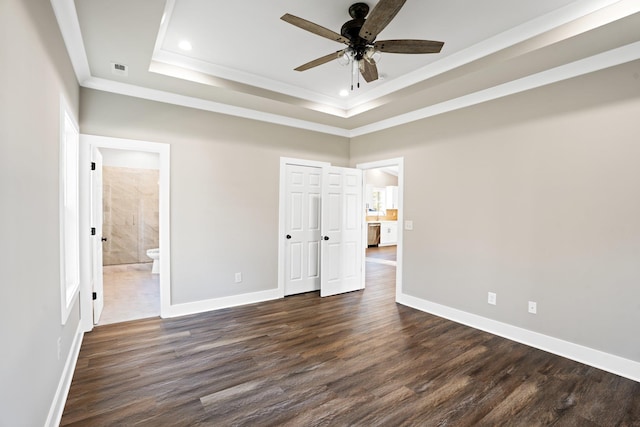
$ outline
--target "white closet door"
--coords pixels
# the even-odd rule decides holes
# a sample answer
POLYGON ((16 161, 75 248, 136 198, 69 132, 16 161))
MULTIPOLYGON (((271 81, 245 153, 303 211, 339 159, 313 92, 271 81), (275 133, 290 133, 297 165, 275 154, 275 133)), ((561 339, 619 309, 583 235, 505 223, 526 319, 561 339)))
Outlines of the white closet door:
POLYGON ((362 170, 356 169, 333 167, 323 167, 322 217, 321 287, 320 292, 322 297, 362 289, 363 283, 362 277, 363 235, 362 223, 364 215, 362 211, 362 170))
POLYGON ((286 172, 285 235, 280 237, 285 239, 285 295, 289 295, 313 291, 320 289, 320 251, 321 211, 322 169, 318 167, 291 165, 286 165, 286 172))

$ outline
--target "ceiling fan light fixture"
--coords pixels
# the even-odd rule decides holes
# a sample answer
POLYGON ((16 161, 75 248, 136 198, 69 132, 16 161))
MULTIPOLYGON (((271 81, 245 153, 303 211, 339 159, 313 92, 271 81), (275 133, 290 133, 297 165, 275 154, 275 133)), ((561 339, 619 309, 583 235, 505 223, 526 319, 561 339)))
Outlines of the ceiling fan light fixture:
POLYGON ((338 57, 338 61, 339 65, 343 66, 347 66, 352 63, 353 59, 353 50, 350 48, 346 49, 345 49, 344 53, 340 56, 338 57))
POLYGON ((351 91, 354 87, 354 82, 359 87, 360 75, 368 84, 379 79, 379 72, 376 64, 381 60, 381 52, 392 53, 416 54, 439 53, 444 43, 436 41, 407 39, 376 41, 378 35, 393 19, 407 0, 379 0, 369 14, 369 7, 366 3, 360 2, 353 4, 349 7, 349 14, 352 19, 344 23, 338 33, 308 20, 286 13, 280 18, 284 21, 311 33, 346 45, 344 49, 321 57, 295 68, 294 71, 303 71, 336 60, 343 66, 351 66, 351 91))
POLYGON ((381 52, 373 47, 369 47, 365 50, 364 57, 367 61, 368 61, 373 64, 377 64, 380 60, 382 56, 381 52))

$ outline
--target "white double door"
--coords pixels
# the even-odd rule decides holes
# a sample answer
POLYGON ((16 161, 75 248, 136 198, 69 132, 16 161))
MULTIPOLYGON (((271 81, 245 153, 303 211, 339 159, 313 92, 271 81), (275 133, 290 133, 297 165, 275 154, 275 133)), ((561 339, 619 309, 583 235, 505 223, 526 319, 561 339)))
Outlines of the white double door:
POLYGON ((319 290, 321 296, 328 296, 364 288, 362 264, 363 251, 362 170, 329 166, 317 167, 294 165, 287 164, 286 168, 285 203, 285 235, 281 236, 285 241, 285 295, 289 295, 319 290))

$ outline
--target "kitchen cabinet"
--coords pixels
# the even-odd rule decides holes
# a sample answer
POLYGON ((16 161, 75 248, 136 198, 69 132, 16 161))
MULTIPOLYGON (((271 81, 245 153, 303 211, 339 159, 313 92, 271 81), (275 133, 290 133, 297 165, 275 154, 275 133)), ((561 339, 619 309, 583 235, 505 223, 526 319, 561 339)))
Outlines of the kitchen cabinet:
POLYGON ((398 234, 398 225, 397 221, 381 221, 380 236, 380 246, 391 245, 397 244, 398 234))
POLYGON ((386 196, 385 199, 385 209, 398 209, 398 186, 387 186, 385 189, 386 196))

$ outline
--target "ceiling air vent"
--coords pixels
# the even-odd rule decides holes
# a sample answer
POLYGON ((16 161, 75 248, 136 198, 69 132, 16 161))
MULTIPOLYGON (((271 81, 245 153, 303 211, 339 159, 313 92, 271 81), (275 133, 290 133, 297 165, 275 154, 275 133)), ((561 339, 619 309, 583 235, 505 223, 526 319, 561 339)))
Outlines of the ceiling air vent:
POLYGON ((121 76, 128 76, 128 66, 124 64, 116 63, 111 63, 111 70, 113 74, 121 76))

